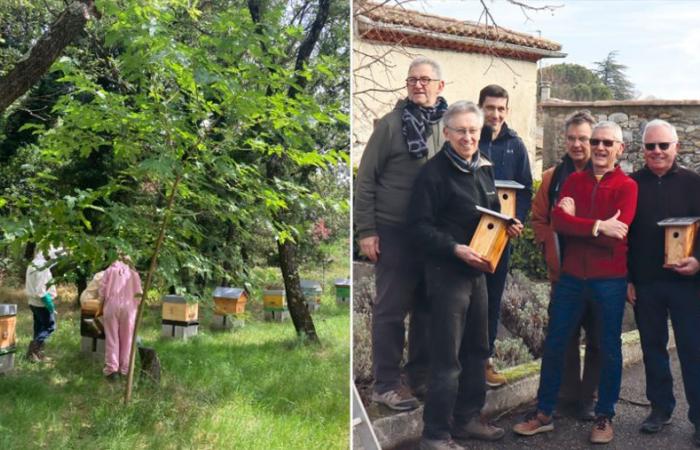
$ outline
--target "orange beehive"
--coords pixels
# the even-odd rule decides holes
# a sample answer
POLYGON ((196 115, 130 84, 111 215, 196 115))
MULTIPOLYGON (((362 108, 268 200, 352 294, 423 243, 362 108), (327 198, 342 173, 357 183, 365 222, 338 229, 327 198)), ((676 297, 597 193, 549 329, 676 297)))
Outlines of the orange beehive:
POLYGON ((230 314, 240 314, 245 312, 248 295, 244 288, 240 288, 222 287, 218 287, 214 290, 213 295, 215 306, 215 314, 223 315, 230 314))

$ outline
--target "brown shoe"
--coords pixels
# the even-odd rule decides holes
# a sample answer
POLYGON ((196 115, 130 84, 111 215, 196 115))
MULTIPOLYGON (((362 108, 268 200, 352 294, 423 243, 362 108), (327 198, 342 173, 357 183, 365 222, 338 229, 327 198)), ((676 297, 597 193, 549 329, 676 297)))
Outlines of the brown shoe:
POLYGON ((495 441, 501 439, 505 433, 503 429, 495 426, 488 421, 484 416, 476 415, 466 425, 453 429, 451 433, 454 439, 463 440, 470 439, 475 439, 487 441, 495 441))
POLYGON ((535 411, 525 416, 524 420, 514 425, 513 430, 515 433, 523 436, 530 436, 544 432, 552 431, 554 428, 552 416, 547 416, 543 413, 539 411, 535 411))
POLYGON ((593 428, 591 432, 590 438, 590 442, 596 444, 606 444, 613 440, 613 430, 612 426, 611 419, 606 416, 596 416, 593 428))
POLYGON ((486 382, 487 386, 494 388, 506 384, 506 378, 502 375, 496 371, 495 367, 488 361, 486 365, 485 374, 486 382))
POLYGON ((419 402, 410 392, 405 386, 401 386, 397 389, 388 391, 381 394, 373 392, 372 397, 372 401, 386 406, 391 409, 398 411, 405 411, 414 409, 419 406, 419 402))
POLYGON ((30 362, 36 363, 41 361, 41 359, 38 352, 39 350, 39 345, 36 341, 31 341, 28 348, 25 358, 30 362))
POLYGON ((51 362, 52 360, 53 359, 45 355, 44 350, 45 343, 43 342, 39 343, 36 350, 36 354, 41 362, 51 362))

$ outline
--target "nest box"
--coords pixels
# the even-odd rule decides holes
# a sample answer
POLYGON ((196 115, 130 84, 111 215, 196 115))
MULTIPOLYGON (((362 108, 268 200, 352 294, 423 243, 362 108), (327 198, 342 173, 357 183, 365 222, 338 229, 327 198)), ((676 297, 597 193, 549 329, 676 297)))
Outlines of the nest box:
POLYGON ((494 273, 507 243, 509 238, 507 234, 507 229, 510 224, 514 223, 514 218, 510 216, 479 206, 475 207, 482 214, 480 221, 469 245, 475 251, 480 255, 488 262, 490 273, 494 273))
POLYGON ((517 182, 510 180, 495 180, 495 184, 501 207, 501 213, 511 217, 515 217, 516 209, 516 192, 525 188, 525 186, 517 182))
POLYGON ((700 217, 682 217, 678 218, 669 218, 659 222, 657 224, 665 229, 665 264, 677 264, 681 259, 692 256, 695 247, 695 243, 700 217))

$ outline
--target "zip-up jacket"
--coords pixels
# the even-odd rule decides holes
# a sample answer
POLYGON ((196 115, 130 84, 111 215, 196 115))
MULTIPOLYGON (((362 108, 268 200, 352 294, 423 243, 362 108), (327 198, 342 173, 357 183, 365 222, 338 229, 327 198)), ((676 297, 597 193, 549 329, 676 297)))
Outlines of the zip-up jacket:
POLYGON ((575 203, 575 216, 567 214, 558 206, 552 210, 552 223, 556 232, 566 236, 566 245, 563 256, 562 272, 582 279, 623 277, 627 275, 627 238, 617 239, 601 235, 593 237, 593 228, 597 220, 607 220, 620 210, 618 220, 628 225, 633 221, 637 200, 637 184, 618 167, 604 174, 598 182, 591 169, 570 175, 564 184, 559 198, 572 197, 575 203))
POLYGON ((354 221, 359 239, 377 235, 376 228, 377 223, 393 226, 405 226, 405 219, 412 188, 419 171, 429 158, 435 155, 440 149, 444 140, 438 123, 431 125, 427 140, 429 155, 418 160, 409 154, 406 139, 402 132, 402 113, 407 100, 401 100, 396 105, 393 111, 381 118, 377 123, 362 156, 355 181, 354 221))
POLYGON ((494 168, 494 175, 496 180, 513 180, 525 186, 525 188, 516 192, 516 217, 524 224, 531 206, 532 194, 532 178, 527 150, 522 140, 515 131, 509 128, 504 122, 498 136, 492 140, 492 128, 486 125, 482 129, 479 145, 480 153, 489 158, 494 168))
MULTIPOLYGON (((671 218, 700 216, 700 175, 690 170, 680 167, 675 163, 664 176, 658 176, 645 166, 630 176, 638 183, 639 192, 636 213, 629 232, 629 253, 628 258, 630 281, 636 284, 641 284, 659 281, 676 281, 700 279, 700 274, 690 277, 679 274, 671 269, 664 269, 665 230, 656 224, 663 219, 671 218)), ((700 234, 696 240, 693 256, 700 261, 700 234)))
POLYGON ((468 265, 454 254, 454 249, 457 244, 469 244, 482 214, 475 209, 477 205, 500 212, 500 205, 495 188, 492 163, 482 155, 479 159, 480 164, 475 171, 464 172, 455 167, 443 149, 423 167, 416 181, 411 198, 407 221, 418 248, 426 256, 428 264, 450 264, 464 270, 467 276, 476 276, 482 272, 468 265))

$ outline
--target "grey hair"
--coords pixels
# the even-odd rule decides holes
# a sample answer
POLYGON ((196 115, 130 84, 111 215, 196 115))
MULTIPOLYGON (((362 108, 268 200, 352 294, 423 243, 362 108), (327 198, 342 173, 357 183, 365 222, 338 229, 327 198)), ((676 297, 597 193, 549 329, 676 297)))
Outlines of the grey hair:
POLYGON ((648 122, 645 126, 642 135, 642 141, 644 142, 647 132, 649 129, 657 127, 665 127, 671 132, 673 140, 678 141, 678 137, 676 129, 673 125, 666 121, 661 119, 655 119, 648 122))
POLYGON ((432 68, 438 80, 442 80, 441 67, 435 60, 422 56, 414 58, 410 65, 408 70, 409 74, 413 68, 422 65, 430 65, 432 68))
POLYGON ((621 127, 615 122, 611 121, 601 121, 593 126, 593 134, 598 129, 612 129, 615 139, 620 142, 624 142, 623 140, 623 136, 621 127))
POLYGON ((466 113, 472 113, 477 117, 480 127, 483 127, 484 121, 484 116, 482 110, 477 105, 470 101, 461 100, 451 104, 442 117, 442 122, 444 126, 449 126, 450 122, 455 116, 466 113))

